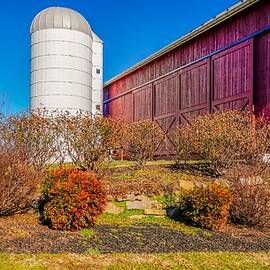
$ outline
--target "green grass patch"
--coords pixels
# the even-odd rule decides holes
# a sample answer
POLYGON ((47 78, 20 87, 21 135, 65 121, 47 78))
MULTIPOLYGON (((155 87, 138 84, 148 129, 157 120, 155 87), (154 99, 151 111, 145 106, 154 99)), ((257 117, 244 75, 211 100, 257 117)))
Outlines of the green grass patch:
POLYGON ((113 160, 106 163, 106 165, 107 167, 112 169, 113 168, 119 168, 132 167, 136 165, 135 162, 131 161, 123 160, 124 161, 118 160, 113 160))
MULTIPOLYGON (((106 164, 108 168, 112 168, 110 169, 117 168, 134 167, 136 166, 136 162, 132 161, 122 160, 124 161, 118 160, 112 160, 114 161, 110 161, 106 164)), ((171 160, 158 160, 154 161, 150 161, 146 162, 146 163, 145 167, 152 166, 159 166, 172 165, 175 163, 171 160)))
MULTIPOLYGON (((114 160, 107 162, 106 165, 109 168, 119 168, 132 167, 136 166, 136 162, 132 161, 124 160, 114 160)), ((147 161, 145 165, 145 167, 152 166, 170 166, 175 165, 175 164, 174 160, 155 160, 153 161, 147 161)), ((206 161, 202 160, 191 160, 184 162, 186 161, 179 162, 180 165, 184 164, 191 165, 198 165, 206 163, 206 161)))
POLYGON ((119 207, 126 209, 126 202, 124 201, 120 202, 114 201, 112 201, 112 203, 119 207))
POLYGON ((139 216, 143 215, 144 211, 142 210, 125 210, 124 212, 118 215, 111 214, 107 213, 103 214, 97 218, 97 224, 108 225, 116 225, 125 227, 129 226, 140 225, 145 225, 149 224, 153 225, 157 225, 170 229, 179 231, 185 234, 191 235, 195 235, 200 232, 202 231, 202 229, 190 226, 188 226, 184 224, 169 218, 170 217, 164 217, 146 216, 138 218, 129 218, 132 216, 139 216))
POLYGON ((121 213, 117 215, 108 213, 105 213, 98 217, 97 220, 97 224, 104 224, 115 225, 113 224, 121 225, 122 221, 124 225, 124 223, 129 221, 129 219, 128 219, 130 216, 139 215, 143 214, 144 212, 143 210, 135 209, 131 210, 126 210, 121 213))
POLYGON ((116 254, 100 254, 100 252, 95 250, 89 250, 88 254, 56 254, 58 255, 46 254, 31 255, 21 254, 0 254, 0 270, 27 270, 60 269, 80 269, 127 270, 132 269, 137 270, 159 270, 163 269, 178 270, 184 269, 195 270, 227 270, 231 269, 238 270, 266 270, 270 268, 270 252, 251 253, 223 252, 193 252, 179 253, 157 254, 136 254, 132 253, 116 254))
POLYGON ((111 179, 112 180, 120 180, 118 179, 129 181, 134 181, 152 179, 157 179, 155 180, 167 183, 165 182, 176 182, 185 181, 192 182, 196 181, 201 180, 201 177, 192 175, 185 172, 178 171, 170 169, 171 168, 158 167, 152 168, 154 167, 151 167, 142 169, 134 170, 126 169, 116 170, 112 170, 111 179))

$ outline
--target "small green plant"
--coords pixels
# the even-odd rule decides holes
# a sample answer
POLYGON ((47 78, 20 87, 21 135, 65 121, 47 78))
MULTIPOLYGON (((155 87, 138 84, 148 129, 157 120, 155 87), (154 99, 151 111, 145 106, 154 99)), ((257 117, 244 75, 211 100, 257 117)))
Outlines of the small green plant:
POLYGON ((115 228, 111 228, 111 233, 114 234, 118 234, 118 230, 115 228))
POLYGON ((202 233, 203 237, 207 238, 211 238, 213 235, 211 232, 207 231, 202 231, 202 233))
POLYGON ((95 235, 95 231, 92 229, 81 229, 79 232, 79 234, 80 236, 85 238, 89 238, 95 235))
POLYGON ((158 201, 163 204, 164 207, 166 208, 173 207, 177 206, 178 199, 179 199, 177 195, 175 194, 168 194, 164 195, 157 197, 157 201, 158 201))
POLYGON ((96 256, 101 254, 100 250, 99 250, 96 248, 90 248, 84 253, 87 255, 92 256, 96 256))
POLYGON ((47 178, 44 185, 44 201, 43 216, 44 222, 54 229, 63 230, 78 230, 82 228, 88 228, 94 224, 97 216, 99 216, 104 210, 107 199, 105 185, 100 179, 97 179, 95 174, 77 169, 67 168, 61 168, 53 171, 50 174, 47 178))
POLYGON ((211 182, 205 186, 197 187, 193 190, 183 194, 180 200, 180 216, 184 221, 188 223, 202 228, 218 230, 222 228, 227 222, 229 211, 232 201, 232 197, 228 189, 217 183, 211 182))

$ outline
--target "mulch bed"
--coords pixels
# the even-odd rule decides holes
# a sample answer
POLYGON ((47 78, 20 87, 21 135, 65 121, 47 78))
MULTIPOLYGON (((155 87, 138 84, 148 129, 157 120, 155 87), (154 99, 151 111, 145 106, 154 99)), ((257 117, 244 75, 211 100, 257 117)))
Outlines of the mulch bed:
POLYGON ((34 216, 25 215, 17 217, 0 218, 0 252, 25 253, 84 253, 90 250, 97 250, 102 253, 123 252, 146 253, 174 252, 179 251, 240 251, 245 252, 266 251, 270 251, 270 231, 259 231, 255 229, 248 229, 241 227, 229 227, 225 232, 219 233, 215 233, 211 232, 211 236, 200 232, 194 236, 156 225, 152 225, 148 224, 126 227, 110 225, 97 225, 93 227, 95 234, 90 237, 85 237, 81 236, 76 232, 69 232, 55 231, 39 224, 34 216))

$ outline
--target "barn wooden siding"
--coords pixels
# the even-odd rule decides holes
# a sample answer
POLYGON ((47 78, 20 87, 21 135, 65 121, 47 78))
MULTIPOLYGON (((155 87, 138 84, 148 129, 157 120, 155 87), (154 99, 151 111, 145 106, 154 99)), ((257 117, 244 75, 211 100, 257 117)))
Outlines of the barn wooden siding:
POLYGON ((177 123, 187 122, 190 116, 227 109, 244 109, 254 107, 256 114, 264 114, 270 116, 270 0, 262 0, 217 26, 138 69, 106 86, 104 90, 104 114, 114 117, 125 117, 132 121, 143 119, 150 119, 156 121, 164 131, 166 136, 157 153, 166 154, 172 147, 170 139, 170 132, 177 123))

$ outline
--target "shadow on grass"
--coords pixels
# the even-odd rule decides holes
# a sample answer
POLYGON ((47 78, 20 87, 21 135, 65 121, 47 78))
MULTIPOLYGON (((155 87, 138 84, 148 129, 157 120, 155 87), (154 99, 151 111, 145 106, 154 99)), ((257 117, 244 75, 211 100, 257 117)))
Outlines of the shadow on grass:
POLYGON ((172 170, 184 172, 187 172, 193 175, 198 176, 205 176, 215 178, 217 178, 221 176, 220 171, 219 173, 216 169, 212 168, 210 163, 206 161, 198 160, 191 160, 193 161, 181 162, 175 163, 170 166, 172 170))

